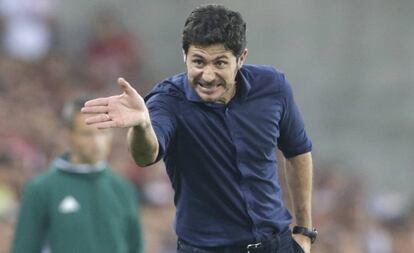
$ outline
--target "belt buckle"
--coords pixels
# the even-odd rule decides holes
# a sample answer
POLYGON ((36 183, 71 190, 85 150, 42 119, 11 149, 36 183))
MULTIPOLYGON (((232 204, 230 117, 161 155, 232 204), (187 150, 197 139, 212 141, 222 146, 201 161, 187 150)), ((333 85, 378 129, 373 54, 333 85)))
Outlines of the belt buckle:
POLYGON ((251 250, 252 250, 260 248, 262 245, 262 244, 260 241, 259 243, 249 244, 247 246, 246 245, 247 253, 251 253, 250 249, 251 250))

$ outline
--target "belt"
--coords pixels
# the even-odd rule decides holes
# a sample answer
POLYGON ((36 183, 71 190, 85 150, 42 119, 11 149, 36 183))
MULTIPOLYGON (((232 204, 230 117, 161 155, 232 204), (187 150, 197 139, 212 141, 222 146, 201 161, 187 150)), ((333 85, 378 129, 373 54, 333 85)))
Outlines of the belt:
POLYGON ((235 245, 215 247, 200 247, 194 246, 178 238, 178 249, 182 249, 186 252, 203 253, 262 253, 275 252, 279 246, 281 238, 285 237, 286 235, 290 235, 290 231, 289 229, 279 234, 274 235, 270 238, 266 240, 242 245, 235 245))

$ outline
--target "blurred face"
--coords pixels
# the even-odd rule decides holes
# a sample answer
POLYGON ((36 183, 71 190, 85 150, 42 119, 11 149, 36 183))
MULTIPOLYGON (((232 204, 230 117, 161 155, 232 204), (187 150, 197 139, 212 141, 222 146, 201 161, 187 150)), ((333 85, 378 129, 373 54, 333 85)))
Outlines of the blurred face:
POLYGON ((95 127, 91 125, 87 125, 84 121, 87 116, 83 114, 79 113, 74 117, 73 127, 71 130, 70 135, 72 147, 71 154, 72 163, 81 164, 94 164, 102 160, 106 160, 110 150, 112 135, 110 130, 100 130, 95 127))
POLYGON ((184 61, 186 65, 188 77, 190 83, 195 91, 204 102, 228 103, 234 95, 236 90, 236 84, 235 80, 238 70, 244 62, 247 55, 247 49, 244 50, 241 56, 237 59, 234 55, 231 50, 226 49, 222 44, 212 44, 214 45, 205 46, 191 45, 188 50, 187 54, 184 53, 184 61))

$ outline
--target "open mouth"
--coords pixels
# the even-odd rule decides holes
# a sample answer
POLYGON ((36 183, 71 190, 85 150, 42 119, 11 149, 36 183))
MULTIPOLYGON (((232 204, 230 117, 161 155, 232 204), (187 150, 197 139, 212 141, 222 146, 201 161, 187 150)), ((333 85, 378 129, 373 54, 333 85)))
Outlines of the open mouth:
POLYGON ((222 86, 222 85, 221 83, 217 84, 206 84, 198 83, 198 85, 206 89, 212 89, 222 86))

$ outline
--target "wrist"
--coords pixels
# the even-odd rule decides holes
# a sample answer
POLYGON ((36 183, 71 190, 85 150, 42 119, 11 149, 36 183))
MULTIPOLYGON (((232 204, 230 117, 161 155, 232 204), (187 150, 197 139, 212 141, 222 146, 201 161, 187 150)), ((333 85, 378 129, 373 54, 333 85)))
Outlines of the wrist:
POLYGON ((137 124, 132 126, 133 130, 139 132, 144 132, 150 128, 151 128, 152 124, 151 125, 151 120, 149 116, 149 114, 148 114, 143 118, 145 119, 140 120, 137 124))
POLYGON ((151 123, 148 121, 144 121, 146 122, 140 122, 139 124, 135 125, 132 127, 134 131, 138 132, 142 132, 148 129, 149 127, 150 129, 151 123))

